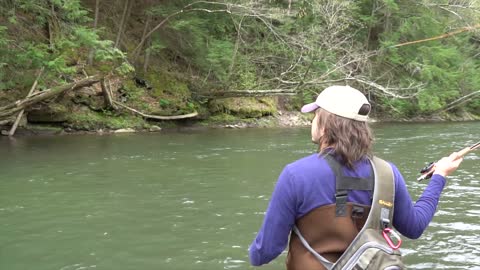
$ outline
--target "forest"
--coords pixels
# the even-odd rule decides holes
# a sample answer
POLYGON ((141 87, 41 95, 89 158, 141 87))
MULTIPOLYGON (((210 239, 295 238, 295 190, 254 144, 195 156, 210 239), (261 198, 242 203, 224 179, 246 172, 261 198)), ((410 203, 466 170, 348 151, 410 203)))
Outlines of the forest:
POLYGON ((304 102, 311 102, 321 90, 332 84, 348 84, 366 93, 373 105, 373 118, 387 121, 438 120, 478 120, 480 116, 480 3, 475 0, 369 0, 347 1, 325 0, 233 0, 211 1, 161 0, 0 0, 0 126, 27 126, 33 124, 50 125, 68 130, 111 130, 123 128, 146 129, 156 126, 170 126, 187 120, 206 124, 219 123, 252 122, 264 117, 274 117, 282 112, 297 111, 304 102))

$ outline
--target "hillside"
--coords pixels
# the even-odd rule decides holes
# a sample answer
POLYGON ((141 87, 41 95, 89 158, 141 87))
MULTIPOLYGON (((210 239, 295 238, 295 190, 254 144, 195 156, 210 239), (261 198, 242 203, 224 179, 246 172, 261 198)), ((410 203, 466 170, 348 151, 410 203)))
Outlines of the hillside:
POLYGON ((113 130, 127 128, 148 130, 181 125, 213 126, 261 126, 306 124, 309 120, 293 113, 305 102, 309 102, 324 88, 332 84, 349 84, 366 93, 374 106, 373 118, 384 120, 473 120, 480 116, 479 35, 478 15, 480 8, 476 1, 386 1, 375 0, 349 1, 248 1, 244 0, 224 2, 210 1, 57 0, 53 1, 9 0, 3 2, 0 11, 0 125, 9 130, 21 110, 25 110, 19 125, 25 127, 48 126, 67 131, 113 130), (84 87, 74 87, 77 82, 89 81, 84 87))

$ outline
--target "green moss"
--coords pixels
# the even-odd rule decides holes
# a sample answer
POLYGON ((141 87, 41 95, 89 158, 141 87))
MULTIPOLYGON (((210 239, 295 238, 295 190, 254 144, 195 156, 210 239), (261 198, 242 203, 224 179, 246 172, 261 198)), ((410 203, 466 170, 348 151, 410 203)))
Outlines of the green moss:
POLYGON ((207 122, 212 123, 221 123, 223 124, 228 123, 232 123, 241 120, 241 119, 235 116, 228 114, 222 113, 220 114, 214 115, 209 118, 207 122))
POLYGON ((180 75, 162 70, 155 70, 148 73, 144 76, 151 88, 150 90, 146 90, 148 94, 155 102, 150 102, 150 107, 148 111, 150 114, 159 115, 165 115, 165 116, 186 114, 195 111, 197 107, 193 102, 190 90, 186 82, 180 75))
POLYGON ((128 128, 139 129, 148 128, 149 124, 143 119, 139 117, 127 115, 112 115, 109 113, 94 112, 90 111, 86 111, 84 112, 77 112, 70 115, 67 121, 66 125, 69 127, 81 130, 115 129, 128 128))
POLYGON ((185 98, 189 98, 191 94, 187 84, 176 77, 176 76, 164 71, 154 72, 146 74, 146 78, 151 84, 153 88, 153 96, 160 98, 166 96, 171 96, 176 97, 180 99, 185 98))
POLYGON ((49 107, 54 113, 65 114, 69 112, 69 111, 65 105, 58 103, 51 103, 50 105, 49 103, 49 107))
POLYGON ((131 103, 136 103, 140 101, 141 97, 147 94, 144 88, 141 88, 136 86, 134 81, 132 80, 124 80, 122 86, 122 90, 123 90, 128 102, 131 103))
POLYGON ((231 114, 241 118, 257 118, 268 115, 271 115, 277 112, 276 105, 276 101, 272 98, 228 98, 224 99, 215 100, 211 101, 209 105, 209 110, 213 113, 222 113, 231 114))

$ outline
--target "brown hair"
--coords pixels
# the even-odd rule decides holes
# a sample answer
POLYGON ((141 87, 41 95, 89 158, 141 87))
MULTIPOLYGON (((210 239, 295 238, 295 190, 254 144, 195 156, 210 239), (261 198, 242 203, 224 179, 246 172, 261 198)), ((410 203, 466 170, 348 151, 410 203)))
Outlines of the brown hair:
POLYGON ((353 120, 335 115, 319 107, 315 113, 318 115, 318 120, 317 127, 323 132, 318 142, 320 154, 333 150, 333 152, 341 158, 341 162, 349 168, 353 169, 355 162, 365 157, 372 157, 372 149, 373 135, 367 122, 353 120))

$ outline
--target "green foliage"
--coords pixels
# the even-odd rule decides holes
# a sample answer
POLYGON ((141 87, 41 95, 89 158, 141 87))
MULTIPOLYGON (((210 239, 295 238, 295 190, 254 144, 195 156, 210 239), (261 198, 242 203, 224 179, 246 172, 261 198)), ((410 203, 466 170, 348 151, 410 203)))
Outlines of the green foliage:
POLYGON ((72 22, 83 23, 87 22, 91 20, 92 19, 88 17, 88 11, 82 7, 81 2, 77 0, 52 0, 52 3, 60 9, 63 11, 61 13, 63 21, 72 22))
POLYGON ((171 104, 171 102, 169 100, 161 98, 159 101, 159 103, 160 107, 165 108, 171 104))
POLYGON ((456 28, 465 26, 465 22, 459 21, 457 17, 436 6, 437 2, 395 1, 385 1, 366 0, 359 2, 358 17, 368 26, 369 34, 364 36, 370 38, 370 44, 378 44, 381 53, 375 60, 371 74, 381 74, 382 80, 376 80, 380 84, 395 84, 402 88, 417 84, 424 84, 422 91, 412 99, 408 100, 382 99, 381 107, 399 117, 407 117, 416 114, 428 114, 440 110, 453 101, 475 90, 480 88, 480 81, 471 75, 478 73, 478 60, 474 56, 479 47, 472 44, 470 39, 471 33, 466 33, 431 41, 426 41, 415 44, 392 48, 393 45, 411 41, 421 40, 442 35, 456 28), (378 8, 372 13, 373 6, 378 8))
POLYGON ((232 57, 234 48, 234 44, 229 41, 223 40, 214 40, 210 42, 210 46, 207 53, 206 59, 211 69, 218 79, 222 82, 226 83, 228 76, 228 68, 232 62, 232 57))
POLYGON ((474 100, 467 104, 466 108, 477 115, 480 115, 480 97, 479 99, 477 95, 477 98, 473 99, 474 100))
POLYGON ((135 70, 135 69, 132 65, 127 62, 123 62, 120 66, 118 66, 115 70, 117 74, 125 76, 134 72, 135 70))
POLYGON ((133 81, 134 80, 127 80, 123 82, 123 84, 121 90, 122 93, 128 102, 131 104, 137 105, 141 103, 141 97, 145 95, 146 95, 145 89, 137 87, 133 81))
POLYGON ((253 89, 257 86, 256 75, 252 69, 246 68, 244 69, 246 70, 241 70, 237 72, 238 78, 238 84, 237 89, 247 89, 245 90, 253 89))
POLYGON ((153 44, 147 48, 147 52, 148 51, 151 53, 158 53, 162 51, 162 50, 167 48, 167 45, 162 42, 164 41, 160 40, 155 40, 151 43, 153 44))
POLYGON ((395 118, 400 119, 407 117, 414 117, 417 113, 417 109, 415 105, 411 101, 403 99, 393 99, 381 98, 382 102, 381 104, 383 111, 387 111, 391 117, 395 119, 395 118))
POLYGON ((1 78, 0 89, 8 89, 15 88, 22 89, 29 87, 22 78, 27 73, 35 73, 43 67, 44 71, 40 85, 60 83, 67 77, 72 78, 79 71, 78 66, 83 66, 90 51, 94 49, 96 64, 100 67, 110 67, 103 72, 110 72, 119 66, 117 73, 124 74, 132 71, 132 67, 125 63, 125 54, 119 50, 114 48, 112 41, 103 40, 99 37, 99 33, 86 24, 91 21, 88 10, 83 7, 81 0, 55 0, 51 1, 41 0, 17 0, 10 4, 0 8, 0 15, 8 17, 7 27, 0 27, 0 56, 1 78), (45 36, 41 36, 45 29, 48 29, 45 36))

